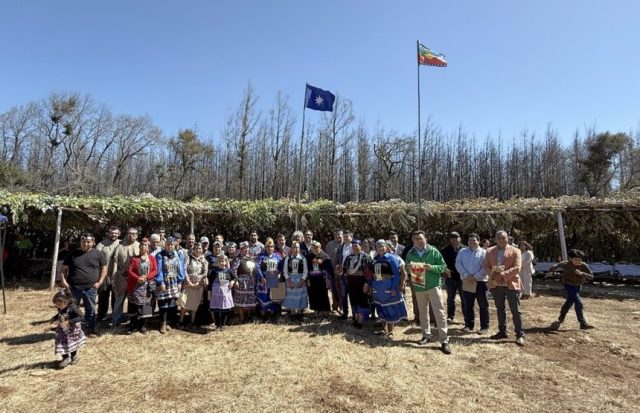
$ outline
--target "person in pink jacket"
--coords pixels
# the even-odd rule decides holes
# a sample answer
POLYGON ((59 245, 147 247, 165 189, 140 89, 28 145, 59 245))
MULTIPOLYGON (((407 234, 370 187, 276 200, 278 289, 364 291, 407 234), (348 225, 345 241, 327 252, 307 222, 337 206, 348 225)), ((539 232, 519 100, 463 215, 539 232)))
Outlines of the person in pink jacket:
POLYGON ((509 234, 505 231, 501 230, 496 232, 496 246, 489 248, 486 253, 484 265, 489 276, 488 287, 494 300, 497 312, 499 332, 490 338, 495 339, 503 339, 508 337, 506 330, 506 315, 505 300, 508 304, 512 315, 516 336, 516 344, 524 346, 524 335, 521 317, 519 296, 522 285, 519 274, 521 267, 521 251, 517 248, 509 245, 509 234))

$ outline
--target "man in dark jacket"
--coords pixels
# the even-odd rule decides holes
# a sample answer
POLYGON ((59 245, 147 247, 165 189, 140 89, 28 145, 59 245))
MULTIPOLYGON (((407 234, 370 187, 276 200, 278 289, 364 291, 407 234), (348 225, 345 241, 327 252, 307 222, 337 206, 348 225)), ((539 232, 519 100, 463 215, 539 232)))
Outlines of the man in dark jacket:
POLYGON ((460 233, 454 231, 449 234, 449 245, 441 250, 441 253, 447 265, 447 269, 445 272, 445 285, 447 292, 447 319, 448 323, 452 323, 455 317, 455 300, 456 292, 460 297, 462 314, 464 314, 463 286, 460 275, 455 266, 456 259, 459 251, 465 247, 461 245, 460 233))

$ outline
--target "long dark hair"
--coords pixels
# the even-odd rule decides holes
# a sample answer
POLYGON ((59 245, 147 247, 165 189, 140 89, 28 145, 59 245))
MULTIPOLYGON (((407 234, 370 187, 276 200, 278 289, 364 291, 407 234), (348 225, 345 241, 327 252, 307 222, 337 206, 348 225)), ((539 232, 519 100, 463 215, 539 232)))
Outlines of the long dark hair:
POLYGON ((54 304, 58 302, 62 302, 66 303, 67 306, 71 304, 73 301, 73 297, 69 289, 62 289, 57 292, 53 295, 52 301, 54 304))

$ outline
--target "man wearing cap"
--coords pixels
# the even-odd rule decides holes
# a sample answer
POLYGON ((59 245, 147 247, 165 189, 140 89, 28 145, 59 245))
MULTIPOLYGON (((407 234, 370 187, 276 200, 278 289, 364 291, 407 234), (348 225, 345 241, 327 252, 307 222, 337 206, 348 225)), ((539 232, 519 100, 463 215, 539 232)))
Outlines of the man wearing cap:
POLYGON ((209 251, 209 241, 208 237, 204 236, 202 236, 199 241, 199 242, 202 246, 204 253, 205 260, 209 255, 211 255, 211 251, 209 251))
POLYGON ((178 255, 182 261, 182 265, 184 266, 188 253, 182 246, 182 234, 178 232, 176 232, 170 237, 173 241, 174 246, 174 250, 178 255))
POLYGON ((448 323, 452 323, 455 317, 455 308, 456 310, 455 300, 456 292, 460 297, 462 314, 465 315, 464 307, 465 305, 463 296, 462 283, 459 272, 456 268, 455 264, 457 256, 460 250, 465 247, 461 245, 460 233, 454 231, 449 234, 449 245, 442 249, 441 253, 446 263, 447 267, 444 273, 445 275, 445 285, 447 293, 447 319, 448 323))
POLYGON ((446 264, 441 254, 435 247, 428 245, 426 236, 423 231, 416 231, 413 236, 414 246, 408 253, 406 257, 406 268, 410 275, 415 289, 416 300, 420 309, 420 323, 423 337, 418 343, 422 345, 427 344, 431 339, 431 330, 429 312, 429 307, 432 307, 438 329, 442 352, 449 355, 451 351, 448 341, 448 328, 441 289, 441 274, 446 270, 446 264))

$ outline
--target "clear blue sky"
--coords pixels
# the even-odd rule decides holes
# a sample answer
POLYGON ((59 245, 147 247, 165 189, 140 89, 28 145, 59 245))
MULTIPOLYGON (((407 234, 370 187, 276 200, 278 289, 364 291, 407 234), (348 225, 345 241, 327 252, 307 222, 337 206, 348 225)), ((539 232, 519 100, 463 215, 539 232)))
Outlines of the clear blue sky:
MULTIPOLYGON (((503 137, 512 138, 524 128, 542 133, 549 121, 567 140, 576 128, 596 124, 599 130, 627 131, 640 125, 640 0, 597 0, 479 1, 365 1, 330 0, 320 1, 279 0, 193 1, 139 0, 79 1, 4 1, 0 13, 0 111, 44 97, 55 91, 88 93, 117 113, 147 114, 169 135, 181 128, 197 126, 203 136, 218 136, 228 112, 236 108, 249 80, 259 96, 258 109, 269 110, 278 90, 289 96, 300 126, 305 81, 352 100, 357 117, 373 128, 378 120, 383 127, 409 133, 416 129, 416 39, 447 56, 449 68, 421 67, 423 121, 428 116, 446 132, 454 132, 459 125, 480 137, 501 132, 503 137)), ((307 119, 315 121, 320 114, 308 113, 307 119)))

